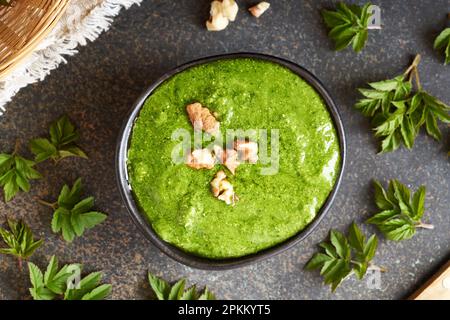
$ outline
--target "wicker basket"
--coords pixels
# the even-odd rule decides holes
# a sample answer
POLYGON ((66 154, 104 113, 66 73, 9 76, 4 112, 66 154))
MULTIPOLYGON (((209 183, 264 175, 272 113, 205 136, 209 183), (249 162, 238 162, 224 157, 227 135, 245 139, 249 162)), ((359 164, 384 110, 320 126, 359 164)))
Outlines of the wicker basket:
POLYGON ((0 79, 2 78, 21 62, 27 55, 31 53, 41 40, 50 32, 64 12, 69 0, 15 0, 12 7, 6 7, 0 6, 0 79))

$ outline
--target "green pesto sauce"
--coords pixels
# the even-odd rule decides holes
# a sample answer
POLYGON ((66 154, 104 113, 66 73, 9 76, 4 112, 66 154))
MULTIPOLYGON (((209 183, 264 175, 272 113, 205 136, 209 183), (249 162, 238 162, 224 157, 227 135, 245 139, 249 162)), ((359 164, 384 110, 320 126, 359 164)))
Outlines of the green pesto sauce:
POLYGON ((334 186, 340 167, 339 143, 331 117, 321 97, 308 83, 289 70, 274 63, 251 59, 229 59, 193 67, 174 76, 160 85, 146 101, 134 126, 128 156, 128 167, 131 184, 136 200, 156 231, 162 239, 188 252, 213 259, 236 257, 254 253, 284 241, 306 227, 314 218, 334 186), (217 171, 223 169, 219 164, 212 170, 194 170, 183 164, 174 164, 171 159, 172 148, 181 142, 171 140, 172 131, 182 128, 194 133, 185 110, 186 104, 199 101, 218 115, 222 133, 227 129, 279 129, 280 141, 280 173, 269 176, 260 174, 260 169, 269 165, 257 164, 245 164, 238 166, 235 177, 228 177, 240 199, 235 206, 230 206, 215 198, 210 191, 210 183, 217 171))

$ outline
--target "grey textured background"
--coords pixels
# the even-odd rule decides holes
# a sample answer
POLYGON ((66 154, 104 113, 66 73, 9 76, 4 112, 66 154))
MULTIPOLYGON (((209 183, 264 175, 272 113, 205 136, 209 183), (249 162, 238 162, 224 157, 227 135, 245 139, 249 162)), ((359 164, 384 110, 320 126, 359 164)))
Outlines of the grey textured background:
MULTIPOLYGON (((30 194, 21 194, 8 204, 0 202, 0 211, 14 217, 23 217, 46 243, 31 259, 42 267, 54 253, 64 262, 83 262, 88 270, 104 270, 107 280, 114 285, 112 298, 129 299, 151 298, 151 293, 146 281, 146 271, 151 271, 172 281, 187 276, 191 282, 209 286, 221 299, 389 299, 406 297, 448 258, 450 237, 449 186, 450 161, 447 156, 449 145, 449 128, 443 128, 444 140, 439 144, 423 133, 418 137, 413 153, 403 149, 387 155, 377 155, 377 141, 373 138, 368 121, 352 108, 358 96, 355 89, 366 82, 384 79, 402 73, 417 52, 423 55, 420 71, 423 86, 445 102, 450 103, 450 66, 443 67, 443 56, 432 49, 433 39, 446 24, 446 13, 450 11, 450 1, 376 1, 382 8, 383 29, 371 31, 367 47, 358 55, 350 50, 334 52, 318 10, 332 5, 331 1, 272 1, 272 8, 258 20, 250 16, 244 9, 256 1, 239 1, 241 9, 237 20, 221 33, 208 33, 203 26, 208 16, 209 0, 159 1, 147 0, 118 16, 109 31, 87 46, 43 81, 23 89, 7 107, 7 111, 0 119, 0 151, 11 151, 16 138, 23 140, 22 151, 28 153, 25 142, 34 137, 45 135, 48 123, 66 112, 80 128, 82 145, 90 156, 89 160, 68 159, 56 165, 49 162, 38 166, 46 178, 34 183, 30 194), (171 260, 146 241, 133 224, 120 200, 115 180, 114 155, 117 133, 129 109, 142 90, 167 70, 192 59, 215 54, 239 51, 263 52, 286 58, 302 65, 317 75, 329 89, 335 98, 343 118, 348 140, 348 161, 342 186, 328 216, 308 239, 291 250, 263 262, 233 271, 210 272, 190 269, 171 260), (372 177, 385 182, 394 177, 415 188, 426 183, 427 189, 425 221, 437 225, 434 231, 421 231, 411 240, 398 243, 382 241, 375 261, 389 270, 382 278, 382 290, 368 290, 364 281, 348 280, 333 294, 322 283, 318 274, 302 271, 303 266, 315 250, 315 245, 326 237, 330 228, 345 230, 352 220, 361 222, 374 212, 371 184, 372 177), (64 182, 72 183, 80 175, 84 180, 87 194, 95 195, 97 208, 109 213, 108 220, 68 246, 50 230, 51 212, 35 202, 36 198, 54 199, 64 182)), ((0 299, 28 299, 28 284, 27 272, 18 273, 14 258, 0 255, 0 299)))

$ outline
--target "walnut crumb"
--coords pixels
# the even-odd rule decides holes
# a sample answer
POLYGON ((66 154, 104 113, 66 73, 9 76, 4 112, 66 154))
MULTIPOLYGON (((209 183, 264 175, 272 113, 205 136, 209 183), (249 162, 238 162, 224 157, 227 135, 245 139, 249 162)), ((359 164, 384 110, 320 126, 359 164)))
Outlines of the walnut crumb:
POLYGON ((264 1, 262 2, 261 2, 256 5, 249 8, 250 13, 257 18, 258 18, 270 7, 270 3, 264 1))
POLYGON ((189 167, 196 169, 211 169, 214 167, 215 163, 215 159, 210 149, 204 148, 206 149, 199 149, 195 150, 189 155, 188 155, 186 163, 189 167))
POLYGON ((226 149, 224 153, 224 158, 223 162, 226 167, 230 170, 230 171, 234 176, 236 168, 238 167, 240 163, 238 160, 238 153, 236 150, 232 149, 226 149))
POLYGON ((236 150, 232 149, 228 149, 224 150, 220 146, 216 145, 214 147, 214 153, 216 158, 216 162, 225 165, 230 171, 234 176, 236 169, 239 165, 240 164, 238 160, 238 153, 236 150))
POLYGON ((210 16, 209 20, 205 23, 208 31, 220 31, 225 29, 228 25, 230 21, 234 21, 238 12, 238 6, 235 0, 216 0, 211 2, 210 16))
POLYGON ((234 205, 238 199, 234 192, 234 189, 231 183, 227 179, 225 172, 221 170, 216 173, 215 178, 211 182, 211 188, 214 196, 223 201, 228 205, 234 205))
POLYGON ((196 102, 186 106, 187 113, 190 120, 195 130, 203 130, 208 133, 213 135, 219 132, 220 124, 208 108, 202 106, 200 103, 196 102))
POLYGON ((256 142, 248 141, 237 140, 235 143, 234 147, 237 152, 239 155, 239 160, 244 162, 247 161, 250 163, 255 164, 258 160, 258 145, 256 142))

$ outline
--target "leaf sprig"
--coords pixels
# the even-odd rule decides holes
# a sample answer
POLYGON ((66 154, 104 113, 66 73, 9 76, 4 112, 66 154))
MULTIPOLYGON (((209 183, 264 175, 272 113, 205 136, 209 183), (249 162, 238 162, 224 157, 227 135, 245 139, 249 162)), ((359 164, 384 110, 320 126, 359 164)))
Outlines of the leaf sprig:
POLYGON ((355 273, 359 279, 363 278, 368 269, 383 271, 383 269, 372 264, 371 262, 375 255, 378 244, 378 240, 376 235, 372 235, 367 241, 358 226, 353 222, 349 228, 347 237, 339 231, 333 230, 330 231, 330 237, 329 241, 320 243, 319 246, 322 250, 322 252, 315 253, 305 266, 306 270, 313 270, 320 269, 320 273, 324 279, 324 283, 330 285, 333 292, 345 279, 353 273, 355 273))
POLYGON ((327 10, 323 10, 322 13, 323 18, 326 25, 330 30, 328 35, 335 43, 335 50, 341 50, 351 45, 355 52, 360 52, 365 45, 368 37, 369 8, 372 3, 367 3, 362 7, 355 5, 347 5, 344 2, 338 3, 335 11, 327 10))
POLYGON ((19 143, 17 141, 15 149, 11 154, 4 153, 0 153, 0 185, 3 189, 5 202, 9 201, 21 190, 27 193, 30 189, 30 180, 39 179, 42 177, 40 173, 33 168, 36 163, 17 154, 18 152, 19 143))
POLYGON ((186 280, 182 279, 177 282, 172 286, 164 280, 150 273, 149 272, 148 277, 150 285, 154 292, 158 300, 215 300, 215 295, 205 287, 204 291, 200 294, 197 290, 195 285, 185 290, 186 280))
POLYGON ((22 261, 28 259, 43 243, 43 239, 35 240, 32 232, 28 225, 21 220, 17 221, 11 219, 7 219, 7 223, 9 230, 0 227, 0 235, 3 241, 7 246, 7 248, 0 248, 0 253, 5 254, 12 255, 18 258, 19 264, 19 269, 22 270, 22 261))
POLYGON ((41 162, 51 158, 56 162, 67 157, 76 157, 87 158, 87 156, 83 150, 75 144, 79 137, 79 135, 74 126, 66 115, 64 115, 50 125, 49 134, 51 139, 45 138, 38 138, 30 141, 30 149, 35 155, 35 162, 41 162))
MULTIPOLYGON (((434 42, 434 49, 439 50, 443 50, 445 55, 445 65, 450 64, 450 27, 448 27, 443 30, 436 38, 434 42)), ((449 13, 449 17, 450 19, 450 15, 449 13)))
POLYGON ((79 283, 73 283, 71 277, 75 275, 81 275, 82 265, 78 264, 69 264, 59 268, 58 263, 58 259, 53 255, 44 273, 33 263, 28 263, 30 279, 32 286, 29 290, 34 300, 52 300, 59 297, 65 300, 104 300, 110 293, 112 288, 110 284, 100 284, 103 276, 101 272, 94 272, 80 279, 79 283))
POLYGON ((71 188, 68 185, 64 185, 58 198, 57 202, 51 203, 41 200, 39 200, 40 203, 50 207, 54 210, 53 218, 51 223, 53 232, 57 233, 61 232, 64 239, 69 242, 72 242, 76 236, 82 236, 86 229, 90 229, 104 221, 106 219, 107 215, 101 212, 91 210, 94 205, 94 197, 88 197, 81 200, 82 186, 81 180, 79 177, 71 188))
POLYGON ((425 207, 425 198, 426 190, 425 186, 421 186, 411 197, 411 191, 403 184, 396 180, 391 180, 386 191, 378 181, 374 181, 375 193, 375 202, 377 206, 381 211, 366 221, 377 226, 381 232, 385 235, 387 239, 398 241, 411 238, 415 233, 417 228, 422 228, 433 229, 432 225, 422 223, 421 219, 424 213, 425 207))
POLYGON ((428 134, 437 140, 440 140, 442 135, 437 123, 438 120, 446 123, 450 123, 449 106, 426 92, 422 88, 417 67, 420 61, 420 55, 417 55, 404 74, 389 80, 369 83, 370 89, 359 89, 359 92, 365 97, 356 103, 355 108, 364 115, 372 118, 372 125, 374 126, 375 136, 382 139, 381 148, 381 153, 394 151, 403 143, 409 150, 413 147, 415 139, 421 128, 424 124, 428 134), (413 80, 417 88, 413 91, 413 80))

